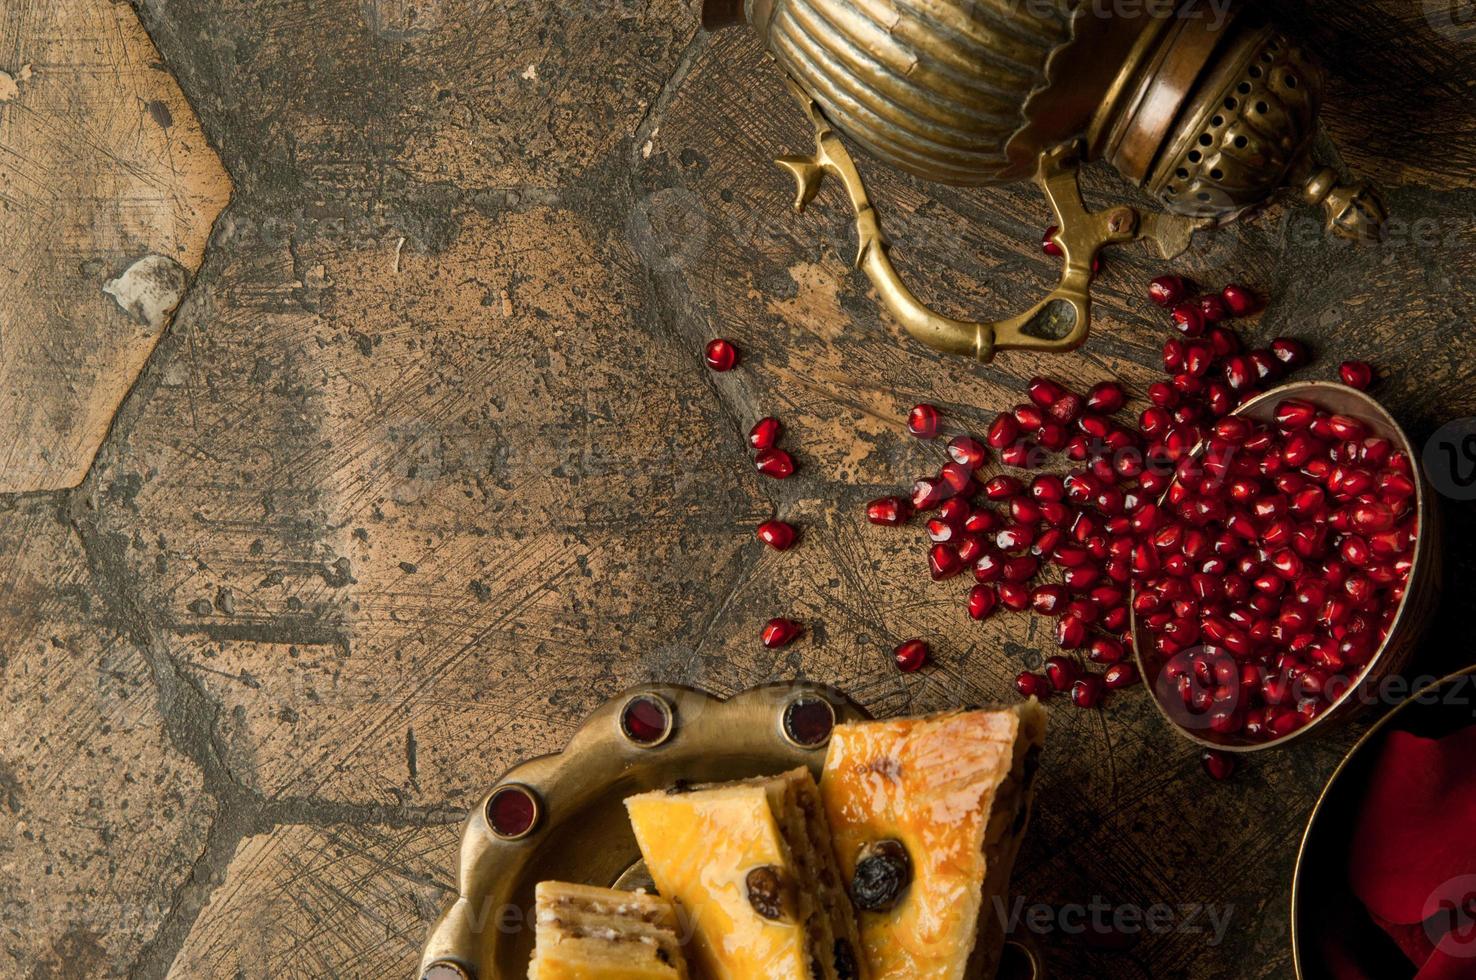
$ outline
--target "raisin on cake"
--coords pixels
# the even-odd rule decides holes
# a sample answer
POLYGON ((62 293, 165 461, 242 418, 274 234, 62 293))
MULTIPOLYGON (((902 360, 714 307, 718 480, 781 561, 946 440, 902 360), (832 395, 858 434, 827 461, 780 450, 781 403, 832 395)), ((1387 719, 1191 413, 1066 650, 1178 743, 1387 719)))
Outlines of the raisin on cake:
POLYGON ((535 892, 536 944, 528 980, 687 980, 689 975, 679 939, 678 920, 671 902, 658 896, 546 880, 538 884, 535 892))
POLYGON ((647 869, 660 892, 674 901, 693 931, 689 951, 695 968, 710 980, 869 980, 858 952, 856 921, 839 874, 819 793, 809 769, 800 768, 779 776, 635 796, 625 801, 647 869))
POLYGON ((821 788, 840 869, 860 918, 861 949, 874 980, 954 980, 995 976, 1005 936, 999 907, 1007 893, 1012 866, 1028 821, 1035 772, 1045 733, 1045 711, 1033 700, 1009 710, 957 712, 922 718, 841 724, 832 733, 821 788))

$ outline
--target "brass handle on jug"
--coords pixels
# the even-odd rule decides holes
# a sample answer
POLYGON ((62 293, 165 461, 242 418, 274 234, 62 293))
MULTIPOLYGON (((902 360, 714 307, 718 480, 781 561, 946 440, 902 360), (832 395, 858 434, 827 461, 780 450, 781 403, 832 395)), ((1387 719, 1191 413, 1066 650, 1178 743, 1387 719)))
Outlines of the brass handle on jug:
POLYGON ((998 350, 1021 349, 1067 352, 1080 346, 1089 334, 1091 318, 1090 288, 1096 254, 1106 246, 1146 239, 1154 241, 1166 259, 1186 249, 1195 230, 1212 224, 1208 219, 1193 219, 1121 206, 1102 211, 1089 211, 1082 201, 1078 180, 1081 153, 1077 143, 1064 143, 1041 154, 1035 178, 1052 208, 1058 230, 1054 239, 1063 252, 1064 264, 1058 286, 1027 311, 1007 319, 990 322, 967 322, 942 315, 921 302, 902 280, 890 258, 878 216, 852 158, 819 106, 790 80, 790 88, 814 125, 816 148, 811 156, 784 156, 776 161, 794 176, 797 186, 794 208, 800 212, 817 194, 826 173, 835 176, 845 188, 854 215, 859 248, 855 263, 874 284, 886 308, 914 338, 941 352, 971 356, 988 363, 998 350))

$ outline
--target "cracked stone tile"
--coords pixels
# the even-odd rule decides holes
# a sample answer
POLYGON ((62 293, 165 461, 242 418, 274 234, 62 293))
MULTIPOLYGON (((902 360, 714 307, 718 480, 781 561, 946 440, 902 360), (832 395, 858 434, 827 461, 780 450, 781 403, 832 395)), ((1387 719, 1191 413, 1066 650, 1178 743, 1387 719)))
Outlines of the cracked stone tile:
POLYGON ((400 207, 396 192, 414 186, 438 188, 448 196, 478 193, 495 200, 557 194, 635 136, 698 30, 700 4, 694 0, 614 0, 607 3, 490 3, 485 0, 354 0, 309 4, 262 4, 249 0, 173 0, 148 6, 149 26, 168 56, 198 63, 202 75, 185 81, 202 114, 220 120, 228 160, 240 153, 246 171, 272 191, 298 180, 308 195, 392 210, 413 222, 418 209, 400 207), (302 36, 319 37, 311 57, 303 57, 302 36), (372 191, 361 178, 371 172, 378 174, 372 191))
POLYGON ((119 405, 166 327, 190 277, 199 266, 211 226, 231 196, 229 178, 204 138, 197 119, 127 3, 55 0, 44 4, 0 3, 8 39, 0 64, 0 224, 0 444, 0 492, 62 489, 81 483, 119 405))
POLYGON ((594 234, 587 218, 561 209, 537 208, 493 217, 458 211, 455 236, 439 253, 399 245, 399 234, 350 231, 286 249, 237 213, 230 220, 237 261, 223 262, 196 285, 177 326, 190 356, 161 357, 161 382, 97 468, 99 522, 142 601, 173 625, 172 649, 221 709, 222 735, 235 777, 270 798, 308 797, 361 803, 465 805, 515 760, 560 748, 575 724, 605 697, 645 679, 694 673, 705 622, 758 546, 750 532, 773 508, 742 447, 749 420, 726 416, 700 360, 701 345, 667 333, 642 290, 642 268, 621 239, 594 234))
POLYGON ((454 888, 453 867, 460 841, 456 825, 402 828, 369 824, 324 826, 284 825, 241 842, 208 906, 202 911, 167 975, 172 978, 232 977, 242 980, 327 977, 412 977, 427 929, 454 888))
POLYGON ((49 500, 31 499, 0 515, 0 758, 0 975, 102 977, 121 976, 170 911, 174 893, 188 878, 216 810, 196 767, 170 745, 150 669, 139 650, 117 634, 93 585, 78 540, 49 500))

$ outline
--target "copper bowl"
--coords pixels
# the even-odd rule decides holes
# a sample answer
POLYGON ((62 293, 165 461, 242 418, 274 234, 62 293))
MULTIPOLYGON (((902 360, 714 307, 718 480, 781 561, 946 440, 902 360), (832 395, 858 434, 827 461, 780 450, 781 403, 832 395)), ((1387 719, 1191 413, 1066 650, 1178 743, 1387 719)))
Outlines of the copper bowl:
POLYGON ((1320 946, 1330 932, 1346 942, 1347 923, 1330 921, 1336 915, 1329 907, 1328 896, 1349 894, 1343 861, 1353 833, 1353 819, 1367 786, 1371 768, 1387 735, 1396 730, 1409 730, 1428 737, 1440 737, 1476 722, 1476 710, 1469 693, 1476 666, 1471 666, 1425 686, 1373 725, 1349 750, 1330 777, 1310 815, 1300 843, 1292 885, 1290 916, 1293 963, 1297 980, 1320 980, 1328 974, 1321 968, 1325 955, 1320 946))
MULTIPOLYGON (((1280 746, 1314 731, 1322 732, 1346 720, 1376 701, 1381 683, 1404 670, 1435 611, 1441 580, 1440 518, 1434 492, 1419 467, 1420 456, 1401 427, 1376 399, 1357 389, 1331 382, 1311 381, 1286 384, 1254 398, 1233 412, 1262 422, 1273 422, 1276 405, 1286 398, 1302 398, 1332 412, 1349 415, 1365 422, 1374 434, 1388 439, 1408 456, 1416 473, 1416 512, 1418 528, 1413 560, 1403 599, 1386 638, 1365 667, 1358 681, 1352 684, 1316 718, 1287 735, 1272 740, 1256 740, 1240 735, 1223 735, 1188 724, 1183 707, 1165 705, 1158 681, 1163 665, 1155 656, 1152 670, 1145 654, 1147 636, 1132 612, 1131 623, 1134 653, 1139 672, 1158 710, 1178 733, 1200 745, 1225 751, 1247 753, 1280 746)), ((1197 458, 1205 450, 1202 444, 1192 451, 1197 458)))

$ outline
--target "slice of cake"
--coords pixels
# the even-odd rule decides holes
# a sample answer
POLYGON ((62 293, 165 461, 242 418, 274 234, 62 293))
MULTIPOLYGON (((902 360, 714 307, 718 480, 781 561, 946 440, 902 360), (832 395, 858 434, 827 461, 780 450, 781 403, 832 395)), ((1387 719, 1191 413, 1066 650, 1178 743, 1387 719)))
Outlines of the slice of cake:
POLYGON ((536 885, 536 944, 528 980, 685 980, 689 976, 678 935, 678 919, 669 900, 651 895, 546 880, 536 885))
POLYGON ((955 980, 994 976, 1005 936, 996 898, 1004 901, 1015 856, 1027 825, 1035 773, 1044 738, 1045 712, 1034 700, 1010 710, 957 712, 930 717, 837 725, 831 737, 821 789, 841 871, 860 916, 861 946, 873 980, 955 980))
POLYGON ((837 868, 818 790, 808 769, 801 768, 778 776, 632 797, 625 802, 648 870, 659 891, 674 901, 692 929, 689 950, 695 968, 709 980, 862 980, 868 976, 857 952, 859 940, 855 919, 837 868))

